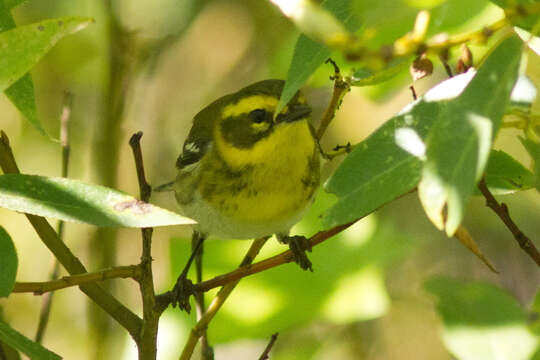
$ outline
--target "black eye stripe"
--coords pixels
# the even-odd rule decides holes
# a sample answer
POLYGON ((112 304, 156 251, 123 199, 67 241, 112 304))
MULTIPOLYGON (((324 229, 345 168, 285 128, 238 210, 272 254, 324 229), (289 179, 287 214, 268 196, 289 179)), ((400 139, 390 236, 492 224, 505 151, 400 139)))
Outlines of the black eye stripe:
POLYGON ((263 109, 256 109, 252 111, 251 111, 248 116, 254 123, 261 123, 265 121, 267 117, 268 113, 268 112, 263 109))

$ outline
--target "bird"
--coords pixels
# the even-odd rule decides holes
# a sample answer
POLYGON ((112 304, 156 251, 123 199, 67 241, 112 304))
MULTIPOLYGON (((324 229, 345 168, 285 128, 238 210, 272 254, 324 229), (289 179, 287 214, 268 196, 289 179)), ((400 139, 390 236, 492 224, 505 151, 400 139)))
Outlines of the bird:
POLYGON ((312 270, 312 264, 304 252, 312 250, 304 236, 289 236, 290 230, 304 215, 313 201, 315 192, 320 182, 320 168, 321 150, 310 120, 311 109, 302 93, 298 91, 279 114, 275 113, 285 81, 276 79, 269 79, 254 83, 235 92, 221 97, 204 108, 194 117, 191 129, 176 163, 178 173, 174 181, 159 188, 162 192, 166 187, 173 191, 183 214, 195 220, 194 236, 201 241, 209 236, 225 239, 250 239, 275 235, 278 241, 289 245, 296 261, 303 270, 312 270))

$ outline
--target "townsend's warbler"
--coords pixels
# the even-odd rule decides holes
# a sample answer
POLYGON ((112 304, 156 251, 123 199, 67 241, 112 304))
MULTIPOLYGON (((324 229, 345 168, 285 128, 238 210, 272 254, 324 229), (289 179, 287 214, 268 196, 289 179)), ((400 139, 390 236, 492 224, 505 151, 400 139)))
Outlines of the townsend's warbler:
POLYGON ((284 84, 283 80, 264 80, 246 87, 235 93, 224 96, 210 104, 195 116, 191 130, 176 164, 179 171, 175 181, 170 184, 185 215, 196 220, 198 224, 193 228, 204 238, 209 235, 231 239, 249 239, 275 234, 280 242, 289 243, 295 255, 295 260, 305 269, 312 267, 303 250, 308 250, 306 239, 298 236, 288 237, 290 228, 299 221, 311 203, 320 178, 320 151, 313 129, 308 120, 311 110, 301 93, 297 93, 280 114, 274 114, 284 84))

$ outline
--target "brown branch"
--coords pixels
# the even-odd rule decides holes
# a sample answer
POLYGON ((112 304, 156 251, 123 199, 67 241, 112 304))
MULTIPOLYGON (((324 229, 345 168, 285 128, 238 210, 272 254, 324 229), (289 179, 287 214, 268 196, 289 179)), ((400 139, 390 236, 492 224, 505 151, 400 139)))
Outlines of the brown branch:
POLYGON ((271 338, 268 344, 263 352, 259 358, 259 360, 268 360, 269 358, 269 353, 276 341, 278 336, 278 333, 274 333, 271 337, 271 338))
POLYGON ((503 203, 499 204, 492 194, 489 190, 484 178, 478 183, 478 188, 486 199, 486 205, 493 210, 511 232, 521 248, 534 260, 539 267, 540 265, 540 254, 534 244, 518 227, 510 217, 507 206, 503 203))
MULTIPOLYGON (((204 332, 210 322, 222 306, 230 294, 234 289, 240 280, 239 279, 222 287, 209 306, 207 310, 191 331, 180 357, 180 360, 190 360, 197 342, 204 332)), ((251 246, 241 263, 240 268, 249 266, 267 240, 269 238, 261 238, 253 241, 251 246)))
MULTIPOLYGON (((121 303, 107 291, 95 283, 80 284, 81 290, 114 319, 129 332, 129 333, 136 341, 140 335, 140 330, 142 323, 140 318, 121 303)), ((50 225, 45 218, 29 214, 25 214, 31 224, 42 241, 71 275, 88 273, 82 262, 78 259, 58 236, 54 229, 50 225)), ((11 149, 7 135, 2 131, 0 131, 0 166, 4 173, 20 173, 11 149)))
MULTIPOLYGON (((155 359, 157 352, 157 337, 160 313, 155 311, 156 301, 153 278, 151 249, 153 228, 141 228, 142 238, 142 251, 140 267, 141 269, 141 276, 137 279, 141 291, 143 310, 143 321, 140 340, 137 344, 139 355, 139 359, 155 359)), ((143 134, 141 131, 133 134, 129 141, 133 153, 140 191, 140 200, 148 202, 150 198, 152 189, 146 180, 140 141, 143 134)))
POLYGON ((331 63, 334 68, 334 76, 330 77, 331 80, 334 80, 334 87, 332 97, 328 106, 322 118, 318 130, 317 128, 316 136, 319 141, 324 134, 329 125, 335 116, 336 112, 340 106, 344 96, 350 90, 350 86, 348 82, 344 80, 340 73, 339 68, 333 60, 329 59, 324 63, 331 63))
MULTIPOLYGON (((62 149, 62 162, 61 177, 67 177, 68 175, 70 152, 69 129, 69 124, 72 106, 73 96, 69 91, 64 92, 63 103, 60 118, 60 141, 62 149)), ((35 339, 36 343, 41 343, 49 320, 54 292, 50 292, 44 296, 39 318, 35 339)), ((50 276, 50 280, 56 280, 60 273, 60 263, 55 258, 53 268, 50 276)), ((64 221, 58 221, 57 229, 58 237, 63 241, 64 225, 64 221)))
MULTIPOLYGON (((194 290, 197 291, 205 292, 211 289, 225 285, 239 280, 243 278, 266 270, 280 265, 294 261, 291 249, 279 254, 249 266, 240 267, 233 271, 223 275, 218 276, 206 281, 194 285, 194 290)), ((337 226, 331 229, 319 232, 310 238, 309 240, 312 247, 317 245, 346 229, 355 223, 359 219, 352 222, 342 225, 337 226)))
POLYGON ((62 277, 58 279, 45 282, 16 282, 12 293, 27 293, 31 292, 35 295, 41 295, 45 293, 70 287, 117 278, 132 278, 136 279, 140 276, 141 272, 140 266, 136 265, 131 265, 127 266, 122 266, 106 269, 100 271, 62 277))

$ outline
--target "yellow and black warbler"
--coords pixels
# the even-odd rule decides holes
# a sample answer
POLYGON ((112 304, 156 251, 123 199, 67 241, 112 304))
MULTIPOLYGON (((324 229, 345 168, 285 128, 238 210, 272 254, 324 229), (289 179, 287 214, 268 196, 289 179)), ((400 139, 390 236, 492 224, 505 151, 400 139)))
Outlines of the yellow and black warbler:
POLYGON ((276 234, 279 241, 289 244, 295 255, 295 260, 304 269, 311 268, 311 264, 305 255, 307 239, 297 236, 289 236, 289 229, 299 221, 311 203, 320 179, 320 149, 309 120, 311 109, 299 91, 280 114, 274 115, 285 81, 269 79, 252 84, 235 93, 223 96, 206 107, 195 116, 191 130, 176 163, 178 174, 175 181, 170 184, 185 215, 196 220, 198 224, 193 228, 204 238, 209 235, 232 239, 249 239, 276 234))

